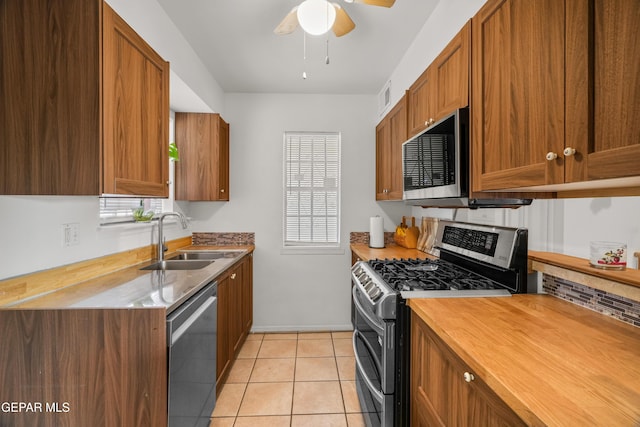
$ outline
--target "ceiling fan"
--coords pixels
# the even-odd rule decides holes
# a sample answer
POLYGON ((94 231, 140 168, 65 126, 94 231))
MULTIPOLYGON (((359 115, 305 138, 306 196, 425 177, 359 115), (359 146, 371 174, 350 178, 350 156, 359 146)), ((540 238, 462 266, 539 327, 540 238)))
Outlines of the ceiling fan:
MULTIPOLYGON (((274 33, 279 35, 290 34, 300 25, 308 34, 317 35, 323 34, 331 29, 338 38, 350 32, 355 28, 355 24, 344 9, 337 3, 326 1, 328 0, 305 0, 299 5, 294 7, 285 17, 275 29, 274 33)), ((343 0, 348 3, 358 3, 377 6, 388 7, 392 7, 396 0, 343 0)))

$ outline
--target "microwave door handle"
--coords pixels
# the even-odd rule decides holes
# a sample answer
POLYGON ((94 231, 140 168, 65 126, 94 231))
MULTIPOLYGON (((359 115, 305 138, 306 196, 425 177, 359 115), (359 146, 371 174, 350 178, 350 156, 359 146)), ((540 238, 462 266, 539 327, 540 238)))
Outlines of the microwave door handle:
MULTIPOLYGON (((378 402, 382 403, 384 399, 382 392, 376 389, 373 384, 364 371, 363 365, 359 357, 357 350, 357 343, 359 331, 354 330, 353 337, 352 336, 354 353, 355 357, 356 367, 360 372, 366 386, 369 390, 375 397, 378 402)), ((367 339, 362 339, 362 342, 369 348, 369 345, 366 340, 367 339)), ((372 353, 372 349, 368 348, 368 351, 372 353)))
POLYGON ((358 312, 362 314, 367 322, 376 332, 381 337, 384 333, 384 327, 374 320, 365 310, 359 300, 356 294, 357 292, 357 286, 353 286, 352 293, 352 299, 356 308, 358 312))

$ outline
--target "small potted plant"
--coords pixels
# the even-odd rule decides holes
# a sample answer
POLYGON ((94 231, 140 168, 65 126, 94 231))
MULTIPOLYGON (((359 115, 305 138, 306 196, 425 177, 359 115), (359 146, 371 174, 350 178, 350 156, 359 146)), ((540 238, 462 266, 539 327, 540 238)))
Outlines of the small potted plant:
POLYGON ((145 210, 144 204, 142 198, 140 201, 140 206, 136 208, 132 209, 133 218, 135 222, 150 222, 153 217, 155 213, 153 210, 145 210))
POLYGON ((174 141, 169 144, 169 156, 170 160, 177 161, 179 161, 179 156, 178 149, 174 141))

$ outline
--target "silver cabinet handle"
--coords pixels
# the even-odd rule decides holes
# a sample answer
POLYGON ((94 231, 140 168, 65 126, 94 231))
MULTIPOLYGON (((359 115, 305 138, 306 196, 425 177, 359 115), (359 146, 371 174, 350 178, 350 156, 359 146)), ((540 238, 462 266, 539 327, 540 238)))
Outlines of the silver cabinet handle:
POLYGON ((232 273, 230 277, 231 277, 231 278, 233 281, 236 277, 236 273, 232 273))
POLYGON ((557 153, 553 152, 548 152, 546 155, 546 159, 547 161, 551 161, 555 160, 558 156, 557 153))

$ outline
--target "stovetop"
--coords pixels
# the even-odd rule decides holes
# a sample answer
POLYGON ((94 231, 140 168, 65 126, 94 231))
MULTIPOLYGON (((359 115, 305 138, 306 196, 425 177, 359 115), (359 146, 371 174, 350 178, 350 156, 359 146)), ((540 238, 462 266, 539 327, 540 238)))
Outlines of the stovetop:
POLYGON ((399 260, 374 260, 368 261, 369 265, 392 290, 399 291, 426 291, 449 290, 475 290, 504 289, 500 284, 488 278, 462 267, 441 259, 435 260, 413 259, 403 259, 399 260))

